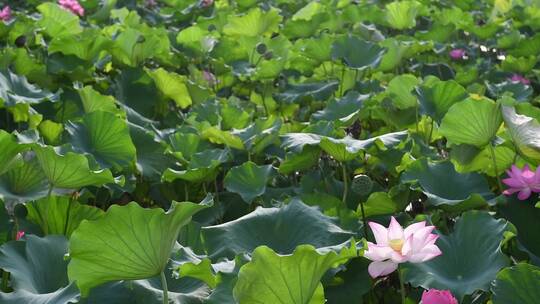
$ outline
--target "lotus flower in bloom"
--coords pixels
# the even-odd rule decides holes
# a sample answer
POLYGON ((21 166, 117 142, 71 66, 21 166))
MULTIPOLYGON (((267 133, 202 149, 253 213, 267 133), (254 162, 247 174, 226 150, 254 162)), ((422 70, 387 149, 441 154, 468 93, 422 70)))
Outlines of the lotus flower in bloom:
POLYGON ((532 192, 540 193, 540 165, 535 172, 531 171, 526 164, 522 170, 516 166, 512 165, 511 169, 507 170, 508 178, 502 180, 504 184, 510 187, 510 188, 503 191, 503 194, 508 195, 518 192, 518 199, 525 200, 529 198, 532 192))
POLYGON ((421 302, 423 304, 458 304, 457 298, 453 297, 453 296, 451 292, 447 290, 443 290, 431 289, 427 291, 424 291, 422 295, 421 302))
POLYGON ((204 8, 207 7, 211 6, 213 4, 214 0, 201 0, 200 5, 200 6, 204 8))
POLYGON ((58 2, 63 8, 68 10, 77 15, 82 16, 84 15, 84 9, 79 3, 77 0, 59 0, 58 2))
POLYGON ((25 232, 23 231, 18 231, 16 235, 16 240, 20 240, 23 236, 24 238, 25 232))
POLYGON ((513 82, 517 82, 521 83, 525 85, 530 85, 530 80, 518 74, 513 74, 511 78, 508 79, 513 82))
POLYGON ((9 6, 5 6, 1 11, 0 9, 0 20, 4 21, 8 21, 12 18, 11 11, 10 7, 9 6))
POLYGON ((465 50, 464 49, 456 48, 458 49, 454 49, 449 52, 449 55, 452 59, 457 60, 463 59, 463 58, 466 54, 465 50))
POLYGON ((412 263, 421 263, 432 259, 442 254, 439 248, 435 245, 438 235, 430 233, 436 228, 433 226, 427 226, 425 221, 412 224, 404 229, 393 216, 388 229, 381 225, 373 222, 368 222, 375 237, 376 243, 368 242, 368 249, 364 254, 365 257, 373 261, 368 267, 368 272, 373 278, 390 274, 397 269, 399 263, 409 262, 412 263))

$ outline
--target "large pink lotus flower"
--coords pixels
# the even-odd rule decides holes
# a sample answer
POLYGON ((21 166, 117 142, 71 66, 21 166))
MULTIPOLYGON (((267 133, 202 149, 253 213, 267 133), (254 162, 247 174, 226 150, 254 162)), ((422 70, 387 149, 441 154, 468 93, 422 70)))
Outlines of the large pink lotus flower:
POLYGON ((449 55, 452 59, 457 60, 463 59, 466 54, 466 52, 464 49, 458 48, 456 49, 452 49, 449 53, 449 55))
POLYGON ((517 83, 517 82, 521 83, 525 85, 530 85, 530 80, 526 78, 521 75, 517 74, 513 74, 512 77, 509 78, 510 81, 517 83))
POLYGON ((431 289, 423 292, 421 300, 421 304, 458 304, 457 298, 453 297, 453 296, 451 292, 447 290, 443 290, 431 289))
POLYGON ((16 240, 20 240, 23 236, 24 238, 25 232, 23 231, 18 231, 16 235, 16 240))
POLYGON ((84 9, 79 3, 77 0, 59 0, 58 2, 63 8, 68 10, 72 12, 72 13, 80 16, 84 16, 84 9))
POLYGON ((0 20, 3 21, 8 21, 12 18, 12 14, 11 10, 9 6, 5 6, 1 11, 0 9, 0 20))
POLYGON ((532 192, 540 193, 540 165, 535 172, 531 171, 526 164, 522 170, 516 166, 512 165, 511 169, 507 170, 508 178, 502 180, 504 184, 510 187, 510 188, 503 191, 503 194, 508 195, 518 192, 518 199, 525 200, 529 198, 532 192))
POLYGON ((369 274, 374 278, 387 275, 391 273, 397 269, 399 263, 409 262, 412 263, 421 263, 432 259, 442 254, 439 248, 435 245, 438 235, 430 233, 436 228, 433 226, 427 226, 425 221, 412 224, 404 229, 401 226, 393 216, 388 229, 381 225, 373 222, 368 222, 375 237, 376 243, 368 242, 368 249, 364 254, 365 257, 373 261, 368 267, 369 274))

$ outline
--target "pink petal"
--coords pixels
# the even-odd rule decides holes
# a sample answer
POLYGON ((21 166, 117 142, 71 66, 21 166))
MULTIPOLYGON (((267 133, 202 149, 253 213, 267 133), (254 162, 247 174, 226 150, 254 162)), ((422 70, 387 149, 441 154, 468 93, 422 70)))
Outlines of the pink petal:
POLYGON ((388 238, 388 230, 383 226, 377 223, 373 222, 369 222, 368 224, 370 227, 374 235, 377 244, 380 245, 387 245, 388 241, 387 236, 388 238))
POLYGON ((430 245, 425 247, 424 247, 421 252, 417 253, 414 254, 409 257, 408 261, 412 263, 420 263, 425 262, 434 258, 442 254, 442 253, 439 248, 435 245, 430 245))
POLYGON ((388 239, 390 240, 399 239, 403 239, 403 229, 402 227, 394 217, 392 215, 391 220, 388 230, 388 239))
POLYGON ((516 187, 514 188, 526 186, 524 182, 520 179, 514 178, 507 178, 502 180, 503 183, 511 187, 516 187))
POLYGON ((370 242, 368 242, 368 250, 364 253, 364 257, 365 257, 373 261, 381 261, 389 259, 394 251, 393 249, 387 246, 376 245, 370 242))
POLYGON ((368 271, 371 277, 374 278, 381 276, 384 276, 389 274, 396 270, 398 266, 399 265, 390 261, 380 262, 382 261, 375 261, 377 262, 372 262, 368 267, 368 271))
POLYGON ((521 191, 521 189, 513 188, 509 188, 511 189, 507 189, 503 191, 503 194, 509 196, 516 192, 521 191))
POLYGON ((530 188, 524 188, 526 189, 522 189, 518 194, 518 199, 523 200, 525 200, 529 198, 532 192, 530 188))
POLYGON ((404 230, 404 238, 406 239, 411 235, 420 229, 425 227, 426 223, 425 221, 421 221, 423 222, 414 223, 410 225, 406 228, 404 230))

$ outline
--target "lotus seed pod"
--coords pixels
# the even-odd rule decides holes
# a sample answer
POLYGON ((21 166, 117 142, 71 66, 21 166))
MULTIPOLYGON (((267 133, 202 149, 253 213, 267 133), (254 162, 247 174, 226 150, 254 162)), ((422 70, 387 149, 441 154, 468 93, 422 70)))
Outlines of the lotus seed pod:
POLYGON ((264 59, 269 60, 271 60, 273 57, 273 52, 271 51, 266 52, 263 56, 264 56, 264 59))
POLYGON ((267 48, 266 44, 262 43, 258 43, 256 47, 257 54, 258 53, 262 55, 267 52, 267 48))
POLYGON ((362 174, 355 176, 352 182, 352 186, 351 187, 354 192, 361 195, 366 195, 370 194, 373 187, 373 182, 372 180, 369 176, 362 174))

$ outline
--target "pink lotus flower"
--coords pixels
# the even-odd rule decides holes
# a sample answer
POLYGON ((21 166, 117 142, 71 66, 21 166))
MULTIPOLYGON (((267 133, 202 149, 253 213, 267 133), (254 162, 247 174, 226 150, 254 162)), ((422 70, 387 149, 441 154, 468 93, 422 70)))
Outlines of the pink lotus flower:
POLYGON ((518 199, 525 200, 529 198, 532 192, 540 193, 540 165, 535 172, 531 171, 527 165, 524 166, 523 170, 519 169, 516 165, 512 165, 511 170, 507 170, 508 178, 502 180, 504 184, 510 187, 510 188, 503 191, 503 194, 508 195, 518 192, 518 199))
POLYGON ((427 291, 424 291, 422 295, 421 302, 423 304, 458 304, 457 298, 453 297, 453 296, 451 292, 447 290, 443 290, 431 289, 427 291))
POLYGON ((214 74, 208 71, 204 70, 203 69, 202 76, 203 74, 203 79, 211 86, 217 84, 217 80, 214 74))
POLYGON ((513 82, 517 82, 521 83, 525 85, 530 85, 530 80, 518 74, 513 74, 511 78, 508 79, 513 82))
POLYGON ((11 10, 9 6, 5 6, 1 11, 0 9, 0 20, 8 22, 12 17, 12 15, 11 10))
POLYGON ((427 226, 425 221, 412 224, 404 229, 401 226, 393 216, 388 229, 381 225, 373 222, 368 222, 375 237, 376 243, 368 242, 368 249, 364 254, 365 257, 373 261, 368 267, 369 274, 374 278, 387 275, 391 273, 397 269, 399 263, 409 262, 412 263, 421 263, 432 259, 442 254, 439 248, 435 245, 438 235, 430 233, 436 228, 433 226, 427 226))
POLYGON ((16 235, 16 240, 20 240, 23 236, 24 238, 25 232, 23 231, 18 231, 16 235))
POLYGON ((456 48, 458 49, 454 49, 449 52, 449 55, 452 59, 457 60, 463 59, 466 54, 465 50, 460 48, 456 48))
POLYGON ((80 16, 84 16, 84 9, 79 3, 77 0, 59 0, 58 2, 60 6, 61 6, 65 9, 66 9, 72 12, 72 13, 80 16))
POLYGON ((146 0, 146 6, 151 7, 153 7, 157 5, 157 2, 154 0, 146 0))

